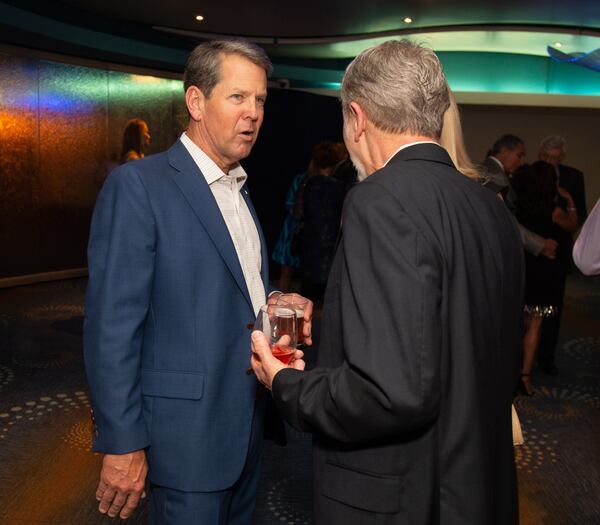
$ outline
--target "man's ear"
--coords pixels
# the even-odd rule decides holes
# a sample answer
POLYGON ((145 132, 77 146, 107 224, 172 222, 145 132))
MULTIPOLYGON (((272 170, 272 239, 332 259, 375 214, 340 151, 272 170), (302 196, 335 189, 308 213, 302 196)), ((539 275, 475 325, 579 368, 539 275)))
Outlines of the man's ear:
POLYGON ((353 127, 354 125, 353 135, 354 142, 358 142, 361 136, 365 132, 366 126, 366 116, 364 111, 358 103, 353 101, 354 102, 350 102, 350 109, 354 118, 353 127))
POLYGON ((196 86, 192 85, 187 90, 185 94, 185 99, 187 108, 191 118, 195 121, 200 121, 204 113, 204 105, 205 99, 204 95, 200 89, 196 86))

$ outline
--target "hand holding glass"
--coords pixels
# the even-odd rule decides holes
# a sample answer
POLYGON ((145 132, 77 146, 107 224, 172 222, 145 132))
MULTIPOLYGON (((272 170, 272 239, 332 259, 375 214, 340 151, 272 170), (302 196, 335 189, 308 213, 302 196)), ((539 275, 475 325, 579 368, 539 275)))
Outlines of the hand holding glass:
POLYGON ((254 330, 262 331, 266 336, 274 356, 284 364, 288 365, 293 358, 297 344, 297 333, 296 312, 292 309, 280 304, 273 304, 271 305, 265 305, 260 308, 256 321, 254 325, 254 330))
POLYGON ((308 300, 296 294, 281 294, 277 299, 277 304, 294 310, 296 314, 296 322, 297 326, 296 330, 297 334, 297 341, 299 345, 303 344, 305 337, 303 332, 304 330, 304 312, 305 308, 308 303, 308 300))

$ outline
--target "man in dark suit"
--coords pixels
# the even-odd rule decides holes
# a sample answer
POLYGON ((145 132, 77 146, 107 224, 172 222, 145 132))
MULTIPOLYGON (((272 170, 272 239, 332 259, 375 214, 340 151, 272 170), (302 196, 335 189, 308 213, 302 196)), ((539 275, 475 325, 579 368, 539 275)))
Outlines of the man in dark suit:
POLYGON ((519 522, 511 425, 511 404, 519 373, 523 282, 523 256, 518 233, 506 207, 493 193, 456 171, 446 151, 438 145, 445 110, 449 104, 448 88, 439 61, 433 52, 406 41, 390 41, 362 52, 348 67, 341 87, 345 143, 363 181, 349 192, 343 212, 341 238, 328 282, 324 304, 318 366, 309 371, 285 370, 271 356, 262 333, 254 332, 252 365, 258 378, 269 388, 282 414, 296 427, 314 435, 314 496, 317 524, 513 524, 519 522))
POLYGON ((552 135, 542 140, 540 144, 538 156, 540 160, 547 162, 556 168, 558 180, 558 185, 566 190, 571 196, 577 209, 578 220, 580 225, 584 223, 587 216, 587 208, 586 204, 584 176, 581 171, 569 166, 562 164, 566 156, 566 142, 565 138, 559 135, 552 135))
POLYGON ((247 374, 250 339, 248 324, 254 321, 258 308, 265 303, 268 263, 265 242, 246 188, 246 174, 238 162, 250 154, 263 120, 270 61, 261 49, 244 42, 216 41, 199 45, 191 54, 184 74, 185 100, 190 117, 188 129, 167 152, 123 165, 109 176, 98 199, 93 219, 88 252, 89 274, 84 342, 85 362, 95 418, 94 451, 105 453, 97 494, 100 512, 126 519, 134 510, 143 494, 148 467, 151 486, 150 517, 153 524, 185 525, 202 524, 250 524, 258 480, 265 396, 258 395, 256 377, 247 374))
MULTIPOLYGON (((566 156, 566 140, 561 135, 553 135, 541 140, 538 155, 539 159, 551 164, 556 170, 558 186, 567 191, 572 198, 576 209, 579 225, 583 224, 587 216, 587 210, 585 196, 585 190, 583 173, 576 169, 562 164, 566 156)), ((542 328, 537 357, 538 364, 543 371, 550 375, 557 376, 559 371, 555 363, 556 349, 559 337, 563 310, 563 300, 558 305, 558 315, 545 319, 542 328)), ((566 246, 566 250, 571 254, 572 246, 566 246)), ((564 288, 561 296, 564 297, 564 288)))
MULTIPOLYGON (((495 192, 501 193, 508 208, 514 213, 517 197, 511 185, 510 178, 517 169, 523 165, 526 152, 524 142, 517 135, 507 134, 496 140, 489 154, 482 164, 486 181, 485 185, 493 188, 495 192)), ((544 256, 552 259, 556 257, 557 242, 550 238, 545 239, 536 233, 529 230, 522 225, 518 223, 519 230, 523 246, 526 251, 535 256, 544 256)))

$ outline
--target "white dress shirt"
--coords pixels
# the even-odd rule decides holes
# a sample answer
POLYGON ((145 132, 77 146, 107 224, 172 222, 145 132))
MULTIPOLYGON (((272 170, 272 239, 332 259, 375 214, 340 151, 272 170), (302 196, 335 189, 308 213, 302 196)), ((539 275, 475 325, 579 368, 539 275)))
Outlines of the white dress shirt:
POLYGON ((402 150, 411 146, 412 146, 420 144, 434 144, 439 146, 440 145, 438 142, 432 141, 416 141, 411 143, 405 144, 399 147, 386 161, 382 167, 385 167, 390 161, 394 156, 402 150))
POLYGON ((584 224, 574 245, 572 254, 575 264, 584 274, 589 276, 600 274, 600 199, 599 199, 584 224))
POLYGON ((234 245, 250 296, 255 313, 257 315, 260 308, 266 301, 264 284, 261 275, 261 245, 256 225, 244 199, 240 194, 242 188, 247 178, 247 174, 240 165, 232 169, 226 174, 184 132, 179 138, 197 165, 206 180, 220 210, 234 245))

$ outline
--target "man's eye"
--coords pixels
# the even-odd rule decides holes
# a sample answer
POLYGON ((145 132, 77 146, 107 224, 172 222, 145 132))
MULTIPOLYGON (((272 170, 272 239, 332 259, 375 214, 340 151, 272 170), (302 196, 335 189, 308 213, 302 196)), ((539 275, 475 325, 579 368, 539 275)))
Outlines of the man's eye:
POLYGON ((264 106, 266 102, 266 98, 262 97, 258 97, 256 100, 257 102, 260 106, 264 106))
POLYGON ((243 96, 240 94, 234 94, 230 96, 232 97, 231 98, 238 101, 243 99, 243 96))

